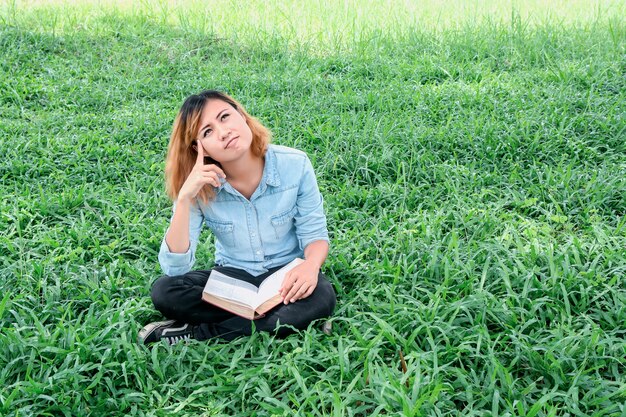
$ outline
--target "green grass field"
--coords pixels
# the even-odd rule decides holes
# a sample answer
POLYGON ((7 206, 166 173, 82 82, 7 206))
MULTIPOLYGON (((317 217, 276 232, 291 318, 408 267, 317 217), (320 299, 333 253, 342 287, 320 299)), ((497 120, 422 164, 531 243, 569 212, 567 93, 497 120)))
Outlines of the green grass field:
MULTIPOLYGON (((268 2, 141 2, 129 7, 119 3, 4 2, 0 6, 0 416, 377 416, 626 416, 626 1, 530 1, 370 2, 318 0, 305 3, 272 0, 268 2), (281 340, 259 333, 229 344, 218 341, 146 348, 135 343, 137 331, 148 321, 160 319, 149 299, 150 282, 161 273, 156 257, 171 212, 163 182, 164 157, 174 116, 186 96, 208 88, 224 89, 274 131, 274 142, 306 150, 313 161, 324 197, 333 246, 325 270, 339 294, 332 335, 324 335, 318 322, 307 331, 281 340)), ((212 264, 212 240, 207 234, 197 266, 212 264)))

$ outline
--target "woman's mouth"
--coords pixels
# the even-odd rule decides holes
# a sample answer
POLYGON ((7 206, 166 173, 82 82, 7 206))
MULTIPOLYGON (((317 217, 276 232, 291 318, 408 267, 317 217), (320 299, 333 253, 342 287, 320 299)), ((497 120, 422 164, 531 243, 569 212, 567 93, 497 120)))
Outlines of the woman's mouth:
POLYGON ((239 137, 235 137, 231 139, 226 143, 226 145, 224 149, 228 149, 230 147, 235 144, 238 138, 239 137))

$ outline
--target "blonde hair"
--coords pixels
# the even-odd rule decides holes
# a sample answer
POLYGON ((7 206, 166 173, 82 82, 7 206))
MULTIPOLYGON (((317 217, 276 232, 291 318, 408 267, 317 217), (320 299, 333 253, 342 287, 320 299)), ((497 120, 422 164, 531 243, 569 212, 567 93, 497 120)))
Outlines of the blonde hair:
MULTIPOLYGON (((241 104, 223 92, 212 90, 207 90, 195 95, 191 95, 184 102, 175 119, 168 147, 165 168, 166 191, 171 200, 176 200, 181 188, 195 165, 197 157, 197 151, 193 149, 192 143, 196 138, 198 131, 200 118, 205 105, 211 99, 221 100, 229 104, 243 116, 252 133, 251 152, 258 157, 263 157, 271 139, 271 132, 255 118, 248 114, 241 104)), ((198 192, 198 197, 205 203, 214 198, 214 191, 212 186, 206 185, 198 192)))

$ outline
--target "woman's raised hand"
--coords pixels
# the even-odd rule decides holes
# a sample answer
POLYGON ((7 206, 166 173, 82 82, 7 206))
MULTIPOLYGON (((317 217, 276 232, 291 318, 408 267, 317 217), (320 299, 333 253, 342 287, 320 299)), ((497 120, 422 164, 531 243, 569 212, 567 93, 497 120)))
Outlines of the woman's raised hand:
POLYGON ((209 184, 215 187, 220 187, 220 178, 227 178, 221 168, 214 164, 204 165, 204 149, 200 141, 197 141, 197 157, 195 165, 179 191, 178 200, 183 199, 190 200, 194 198, 202 188, 204 185, 209 184))

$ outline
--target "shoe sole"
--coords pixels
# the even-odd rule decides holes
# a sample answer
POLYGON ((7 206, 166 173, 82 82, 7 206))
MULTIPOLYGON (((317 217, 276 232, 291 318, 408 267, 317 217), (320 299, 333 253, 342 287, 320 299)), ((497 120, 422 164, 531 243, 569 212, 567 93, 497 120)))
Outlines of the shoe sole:
POLYGON ((138 335, 138 342, 145 345, 145 341, 148 335, 152 334, 156 330, 162 327, 168 327, 176 321, 174 320, 166 320, 168 321, 154 322, 144 326, 138 335))

